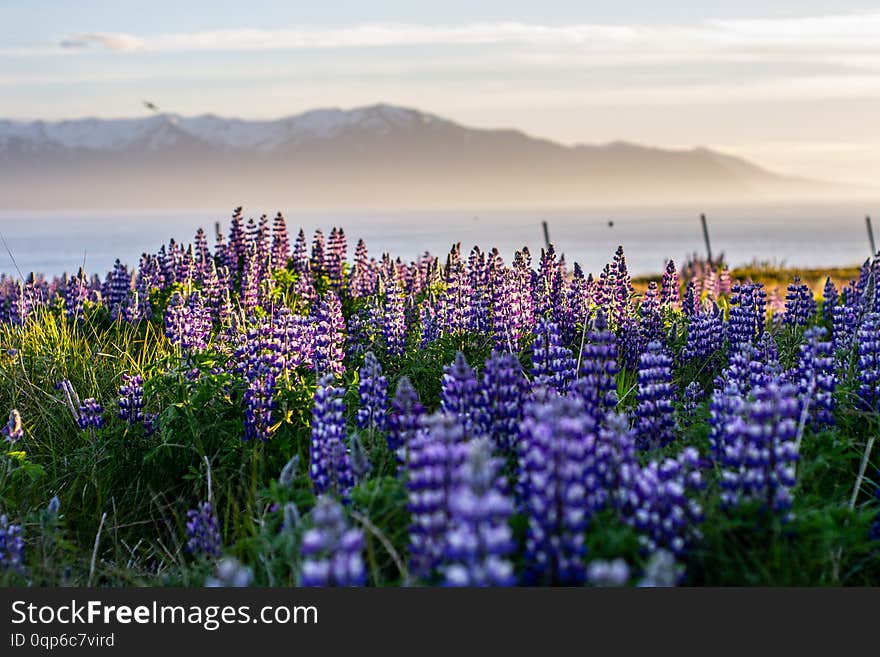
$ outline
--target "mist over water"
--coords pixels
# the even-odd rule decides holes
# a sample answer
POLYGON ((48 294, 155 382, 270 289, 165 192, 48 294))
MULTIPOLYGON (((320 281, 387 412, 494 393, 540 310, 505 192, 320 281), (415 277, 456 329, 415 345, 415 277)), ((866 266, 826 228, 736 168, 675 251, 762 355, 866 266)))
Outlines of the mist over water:
MULTIPOLYGON (((870 254, 863 216, 870 213, 872 204, 734 206, 714 208, 629 208, 529 209, 367 210, 363 211, 283 210, 292 239, 301 226, 309 237, 318 226, 327 234, 333 225, 345 228, 351 256, 358 237, 364 239, 373 257, 385 251, 409 260, 426 251, 445 256, 453 242, 460 241, 465 254, 474 244, 486 249, 497 246, 507 262, 521 246, 528 246, 536 259, 543 244, 541 221, 548 221, 551 240, 569 263, 579 261, 586 271, 599 272, 619 244, 623 244, 631 271, 636 274, 658 273, 670 257, 680 264, 689 253, 705 251, 699 220, 700 210, 708 214, 713 253, 724 252, 731 266, 745 265, 757 260, 806 267, 846 266, 861 263, 870 254)), ((34 271, 50 275, 76 271, 84 262, 87 272, 107 272, 117 257, 133 267, 143 251, 154 252, 170 238, 189 243, 198 227, 204 227, 213 246, 215 221, 226 235, 230 211, 193 211, 145 213, 74 212, 0 212, 0 230, 8 247, 0 245, 0 272, 12 275, 34 271)), ((245 216, 274 215, 275 208, 245 208, 245 216)), ((874 227, 880 239, 880 224, 874 227)))

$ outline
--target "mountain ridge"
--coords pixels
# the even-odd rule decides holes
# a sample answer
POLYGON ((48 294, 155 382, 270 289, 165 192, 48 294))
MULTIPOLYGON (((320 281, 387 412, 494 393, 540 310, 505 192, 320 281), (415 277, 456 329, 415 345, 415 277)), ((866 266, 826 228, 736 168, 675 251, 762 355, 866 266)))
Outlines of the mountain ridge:
POLYGON ((689 149, 664 149, 618 140, 605 143, 565 145, 511 128, 477 129, 419 110, 380 103, 352 109, 324 108, 271 120, 247 120, 207 114, 191 117, 163 113, 141 118, 103 119, 93 117, 53 122, 0 120, 0 201, 9 207, 143 207, 211 205, 248 199, 269 203, 316 205, 479 203, 585 202, 614 200, 727 198, 762 199, 788 194, 798 195, 828 187, 818 183, 779 175, 743 159, 700 146, 689 149))

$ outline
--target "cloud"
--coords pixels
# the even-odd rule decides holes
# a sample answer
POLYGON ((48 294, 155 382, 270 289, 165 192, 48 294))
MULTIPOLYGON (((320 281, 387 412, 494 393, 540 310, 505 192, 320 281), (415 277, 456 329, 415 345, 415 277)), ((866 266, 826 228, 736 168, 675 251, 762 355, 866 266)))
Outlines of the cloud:
POLYGON ((171 33, 139 37, 127 34, 93 33, 69 36, 60 44, 66 49, 81 49, 94 43, 115 51, 137 50, 167 52, 263 50, 283 49, 302 50, 405 47, 410 46, 501 46, 542 50, 629 54, 634 51, 661 56, 673 54, 698 57, 707 51, 761 55, 804 52, 880 52, 880 12, 859 15, 745 20, 714 20, 677 24, 634 24, 626 25, 592 24, 549 25, 515 22, 478 23, 457 25, 424 25, 397 23, 367 24, 333 27, 303 25, 279 29, 235 29, 171 33))
POLYGON ((132 51, 141 49, 146 45, 143 39, 124 33, 87 33, 74 35, 63 39, 59 44, 61 48, 72 50, 80 50, 88 48, 93 45, 102 46, 104 49, 112 51, 132 51))

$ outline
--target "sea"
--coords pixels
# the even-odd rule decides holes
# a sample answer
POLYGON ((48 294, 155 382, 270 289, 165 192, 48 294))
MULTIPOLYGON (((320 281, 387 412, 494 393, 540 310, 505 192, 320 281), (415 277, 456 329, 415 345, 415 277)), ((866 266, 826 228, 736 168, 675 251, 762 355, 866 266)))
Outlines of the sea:
MULTIPOLYGON (((754 264, 820 268, 860 264, 871 254, 865 219, 880 203, 857 203, 726 205, 717 207, 629 206, 565 208, 465 208, 420 210, 283 210, 292 240, 301 226, 310 238, 317 227, 328 233, 333 226, 344 227, 351 255, 357 240, 363 237, 372 256, 386 252, 409 260, 426 251, 444 256, 456 241, 465 253, 476 244, 485 250, 497 247, 508 263, 516 249, 528 246, 535 262, 544 244, 544 221, 551 241, 568 263, 579 262, 587 272, 599 272, 620 244, 624 247, 630 269, 637 276, 660 272, 669 258, 681 263, 689 254, 707 252, 699 216, 705 212, 711 248, 716 256, 723 252, 730 266, 754 264)), ((0 210, 0 272, 14 277, 36 271, 50 276, 85 268, 87 272, 104 274, 117 258, 134 267, 143 252, 154 252, 170 238, 189 243, 199 226, 205 229, 213 246, 216 221, 227 233, 230 211, 219 210, 135 212, 82 211, 18 212, 0 210)), ((268 208, 262 211, 274 217, 275 208, 268 208)), ((874 228, 880 243, 880 221, 874 228)))

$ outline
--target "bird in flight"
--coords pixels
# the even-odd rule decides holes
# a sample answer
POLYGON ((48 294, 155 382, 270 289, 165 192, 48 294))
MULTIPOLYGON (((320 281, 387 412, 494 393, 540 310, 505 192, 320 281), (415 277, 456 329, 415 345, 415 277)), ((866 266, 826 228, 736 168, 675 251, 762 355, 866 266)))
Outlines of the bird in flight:
POLYGON ((159 108, 154 103, 144 100, 146 101, 142 101, 144 106, 148 109, 155 112, 159 112, 159 108))

